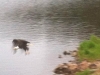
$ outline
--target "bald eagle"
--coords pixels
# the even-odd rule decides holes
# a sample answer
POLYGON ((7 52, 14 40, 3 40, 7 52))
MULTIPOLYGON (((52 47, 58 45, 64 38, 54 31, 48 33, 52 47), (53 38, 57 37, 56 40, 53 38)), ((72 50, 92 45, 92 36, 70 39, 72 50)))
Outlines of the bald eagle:
POLYGON ((25 54, 29 54, 29 47, 28 47, 30 43, 31 42, 25 41, 27 40, 17 39, 13 39, 12 44, 13 42, 13 49, 16 54, 17 49, 23 49, 25 52, 25 54))

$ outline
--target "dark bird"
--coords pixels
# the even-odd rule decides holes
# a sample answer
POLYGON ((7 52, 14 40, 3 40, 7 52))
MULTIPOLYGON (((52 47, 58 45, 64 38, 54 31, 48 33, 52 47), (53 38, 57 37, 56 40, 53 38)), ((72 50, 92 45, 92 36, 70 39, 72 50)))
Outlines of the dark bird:
POLYGON ((16 52, 16 50, 19 49, 23 49, 27 55, 28 53, 29 55, 29 47, 28 47, 30 43, 31 42, 29 42, 25 40, 19 39, 15 39, 11 42, 13 43, 13 47, 15 54, 16 52))

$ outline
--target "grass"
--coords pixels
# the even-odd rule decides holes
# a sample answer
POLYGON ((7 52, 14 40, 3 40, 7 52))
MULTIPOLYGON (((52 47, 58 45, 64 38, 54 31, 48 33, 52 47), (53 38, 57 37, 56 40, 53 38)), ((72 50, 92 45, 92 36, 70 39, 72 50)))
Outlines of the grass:
POLYGON ((80 60, 84 60, 85 59, 94 61, 92 60, 99 60, 100 58, 100 38, 94 35, 92 35, 89 40, 86 40, 81 43, 79 47, 78 54, 79 61, 80 60))
POLYGON ((74 75, 91 75, 91 72, 88 70, 84 70, 86 71, 78 72, 74 75))

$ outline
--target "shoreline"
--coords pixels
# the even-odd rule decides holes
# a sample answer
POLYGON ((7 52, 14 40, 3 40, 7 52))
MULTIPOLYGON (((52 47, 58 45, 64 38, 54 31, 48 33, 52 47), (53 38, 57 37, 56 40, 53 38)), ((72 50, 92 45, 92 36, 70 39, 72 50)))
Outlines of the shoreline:
POLYGON ((63 63, 59 65, 55 68, 53 72, 55 73, 53 74, 62 75, 76 75, 76 73, 81 72, 85 72, 83 71, 87 70, 91 72, 91 75, 97 74, 98 75, 99 74, 100 75, 100 60, 90 61, 89 61, 85 59, 83 61, 79 61, 77 55, 78 54, 76 49, 75 51, 73 51, 70 53, 69 53, 66 51, 63 52, 64 55, 70 55, 74 57, 75 57, 75 61, 71 61, 68 63, 63 63))

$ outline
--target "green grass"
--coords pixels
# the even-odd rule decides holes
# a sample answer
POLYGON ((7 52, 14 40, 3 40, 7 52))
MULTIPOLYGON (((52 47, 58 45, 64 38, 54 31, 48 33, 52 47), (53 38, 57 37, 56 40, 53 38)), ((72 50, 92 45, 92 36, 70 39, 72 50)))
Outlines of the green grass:
POLYGON ((86 40, 81 43, 79 47, 78 54, 79 59, 82 60, 86 59, 89 60, 96 60, 100 59, 100 38, 94 35, 92 35, 89 40, 86 40))
POLYGON ((91 72, 88 70, 84 70, 86 71, 78 72, 74 75, 91 75, 91 72))

